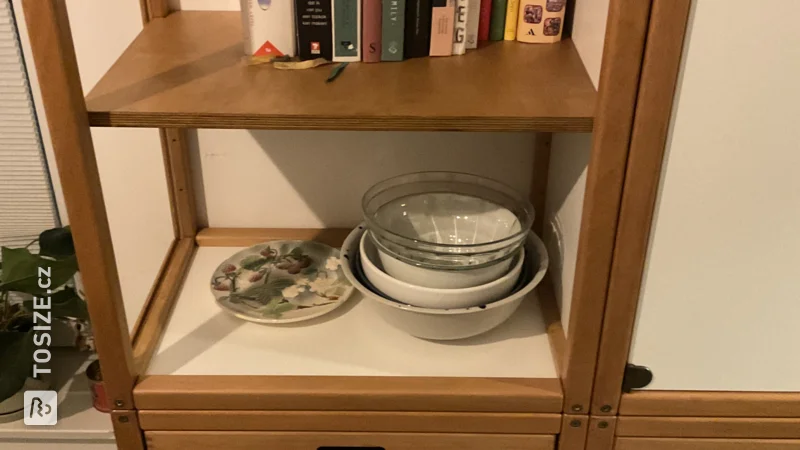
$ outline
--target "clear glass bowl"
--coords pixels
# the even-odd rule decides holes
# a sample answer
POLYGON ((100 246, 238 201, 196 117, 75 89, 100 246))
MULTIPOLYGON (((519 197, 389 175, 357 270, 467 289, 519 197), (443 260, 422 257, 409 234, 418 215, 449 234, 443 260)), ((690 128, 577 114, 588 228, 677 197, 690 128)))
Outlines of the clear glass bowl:
POLYGON ((505 258, 512 254, 523 244, 534 218, 534 209, 528 200, 510 187, 496 181, 472 175, 452 172, 421 172, 395 177, 381 182, 368 189, 362 200, 362 210, 368 226, 378 242, 390 250, 403 261, 426 267, 445 269, 471 268, 505 258))

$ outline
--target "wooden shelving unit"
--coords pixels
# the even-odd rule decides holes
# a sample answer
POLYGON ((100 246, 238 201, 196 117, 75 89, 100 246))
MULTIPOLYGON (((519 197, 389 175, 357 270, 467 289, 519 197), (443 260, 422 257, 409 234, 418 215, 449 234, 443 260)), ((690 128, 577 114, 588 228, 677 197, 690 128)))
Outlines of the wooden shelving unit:
POLYGON ((284 71, 262 66, 247 66, 242 55, 241 16, 235 12, 206 12, 184 11, 151 21, 85 99, 91 126, 222 128, 392 130, 573 131, 586 132, 592 129, 596 92, 570 39, 555 45, 532 46, 513 42, 496 42, 457 58, 419 58, 395 64, 353 64, 333 83, 324 83, 329 70, 284 71))
POLYGON ((562 450, 583 449, 610 260, 650 0, 623 9, 620 0, 610 10, 602 82, 597 93, 571 40, 548 46, 496 41, 458 58, 417 58, 399 63, 351 64, 334 83, 324 83, 330 69, 287 71, 245 65, 241 53, 241 18, 237 12, 169 12, 165 1, 143 0, 146 27, 90 93, 82 94, 64 0, 26 0, 24 5, 44 101, 111 404, 115 405, 114 426, 121 448, 207 448, 224 443, 238 449, 273 447, 301 449, 329 446, 384 446, 392 450, 435 448, 552 450, 560 433, 562 450), (358 296, 338 312, 311 325, 271 328, 238 322, 219 311, 208 292, 208 275, 220 258, 246 246, 274 238, 317 239, 338 247, 348 230, 200 229, 195 218, 192 176, 182 128, 489 131, 538 131, 531 200, 543 212, 552 132, 594 132, 578 258, 568 335, 549 281, 543 283, 507 323, 488 334, 460 342, 438 343, 411 338, 385 325, 358 296), (89 126, 160 127, 176 236, 133 332, 129 335, 89 126))

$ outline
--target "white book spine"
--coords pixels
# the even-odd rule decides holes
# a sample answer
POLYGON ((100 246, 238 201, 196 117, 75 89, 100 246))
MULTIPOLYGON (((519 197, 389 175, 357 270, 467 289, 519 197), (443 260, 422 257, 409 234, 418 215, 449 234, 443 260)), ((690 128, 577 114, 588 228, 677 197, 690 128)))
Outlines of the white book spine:
MULTIPOLYGON (((333 61, 338 62, 356 62, 361 61, 362 41, 362 0, 332 0, 332 30, 333 52, 333 61), (346 25, 350 31, 355 30, 355 36, 351 32, 349 37, 345 37, 345 39, 351 41, 356 54, 343 55, 343 48, 340 42, 341 37, 337 31, 342 29, 342 13, 341 9, 346 6, 348 8, 354 8, 356 12, 354 25, 349 19, 346 25), (337 28, 337 20, 340 21, 337 28)), ((351 13, 352 9, 346 12, 351 13)), ((346 53, 353 53, 351 51, 346 53)))
POLYGON ((480 15, 480 8, 481 0, 468 0, 466 43, 466 49, 476 49, 478 46, 478 39, 480 15))
POLYGON ((260 0, 241 0, 241 10, 245 39, 244 45, 247 56, 254 60, 268 60, 280 55, 294 56, 296 52, 296 39, 294 5, 294 1, 267 2, 260 0))
POLYGON ((453 55, 462 55, 466 53, 467 29, 467 22, 469 6, 469 0, 457 0, 456 2, 454 20, 453 55))

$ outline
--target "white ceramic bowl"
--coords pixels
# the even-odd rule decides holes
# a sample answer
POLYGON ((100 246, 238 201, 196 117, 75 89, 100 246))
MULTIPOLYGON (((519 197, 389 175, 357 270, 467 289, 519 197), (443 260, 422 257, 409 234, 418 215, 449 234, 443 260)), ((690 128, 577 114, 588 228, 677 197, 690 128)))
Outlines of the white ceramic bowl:
POLYGON ((382 270, 378 256, 378 250, 368 232, 364 232, 360 241, 360 255, 364 272, 368 280, 379 290, 393 299, 410 305, 428 308, 442 309, 463 308, 486 304, 504 297, 514 288, 521 272, 524 260, 524 249, 520 252, 521 257, 515 257, 515 267, 505 275, 489 283, 474 287, 458 289, 436 289, 418 286, 394 278, 382 270))
POLYGON ((497 327, 510 317, 525 298, 542 280, 548 267, 548 256, 543 243, 536 235, 530 232, 525 246, 527 264, 531 266, 525 278, 530 280, 522 287, 504 299, 482 306, 445 310, 422 308, 403 304, 389 300, 372 291, 355 274, 354 266, 360 255, 359 245, 366 226, 362 224, 351 232, 342 247, 343 272, 352 285, 361 292, 386 322, 407 333, 420 338, 435 340, 453 340, 466 338, 478 335, 497 327))
MULTIPOLYGON (((376 238, 371 231, 367 231, 364 236, 376 247, 379 259, 383 269, 387 274, 396 279, 417 286, 438 289, 461 289, 484 285, 507 275, 511 269, 511 264, 518 259, 516 254, 512 254, 491 264, 478 267, 455 270, 440 270, 414 265, 400 260, 376 238)), ((517 253, 523 249, 521 247, 517 253)))

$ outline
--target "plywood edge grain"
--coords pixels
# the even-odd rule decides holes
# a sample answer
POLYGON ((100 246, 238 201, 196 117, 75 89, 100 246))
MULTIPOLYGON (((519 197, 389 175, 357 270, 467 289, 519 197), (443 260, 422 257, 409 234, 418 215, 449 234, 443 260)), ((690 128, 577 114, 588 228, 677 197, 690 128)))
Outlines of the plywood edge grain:
POLYGON ((649 391, 643 390, 622 395, 619 409, 620 415, 629 416, 697 416, 720 417, 779 417, 800 418, 800 392, 728 392, 706 391, 649 391))
POLYGON ((250 129, 277 130, 349 130, 372 131, 463 131, 490 132, 536 131, 541 132, 591 132, 594 124, 593 117, 454 117, 435 116, 431 117, 361 116, 316 116, 312 115, 292 116, 265 115, 260 116, 224 114, 176 113, 146 113, 103 111, 93 111, 88 112, 90 125, 94 127, 181 128, 250 129))
POLYGON ((193 238, 184 238, 176 241, 174 250, 170 256, 169 261, 152 298, 145 306, 140 324, 133 342, 133 355, 139 375, 145 373, 168 321, 188 270, 196 247, 193 238))
POLYGON ((635 417, 623 416, 618 418, 617 429, 617 435, 629 437, 648 437, 652 436, 665 437, 696 438, 714 438, 718 437, 733 438, 800 438, 800 418, 757 418, 753 417, 741 418, 707 417, 651 417, 639 416, 635 417))
POLYGON ((534 434, 558 434, 561 424, 561 414, 507 413, 400 412, 358 411, 186 411, 179 410, 164 411, 142 410, 138 413, 142 430, 183 431, 299 431, 390 432, 473 433, 534 434))
POLYGON ((195 239, 198 246, 203 247, 209 246, 214 247, 246 247, 272 240, 315 240, 334 247, 340 247, 343 241, 352 230, 344 228, 314 229, 299 228, 295 229, 243 228, 204 228, 199 231, 195 239))
POLYGON ((173 240, 168 247, 164 258, 151 287, 144 304, 131 331, 132 341, 136 339, 136 337, 139 333, 142 323, 159 287, 175 250, 178 240, 173 240))
POLYGON ((488 378, 301 376, 198 376, 150 375, 142 378, 134 390, 134 397, 138 410, 281 410, 396 411, 561 413, 562 396, 559 379, 488 378))

